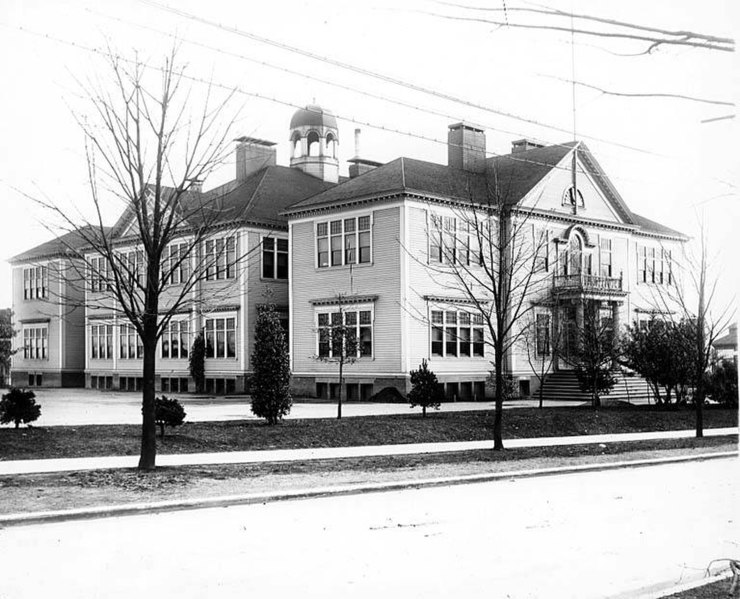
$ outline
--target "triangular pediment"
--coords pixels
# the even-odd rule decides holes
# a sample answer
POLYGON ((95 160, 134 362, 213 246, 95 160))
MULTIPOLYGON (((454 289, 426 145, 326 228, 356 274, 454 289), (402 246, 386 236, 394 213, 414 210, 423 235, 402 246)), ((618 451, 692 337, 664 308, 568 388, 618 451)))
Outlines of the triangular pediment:
POLYGON ((580 218, 620 224, 633 224, 633 218, 631 213, 606 175, 588 150, 583 144, 579 144, 577 149, 568 153, 560 161, 520 202, 520 206, 565 216, 574 216, 573 199, 573 152, 576 152, 575 169, 575 183, 577 191, 575 195, 575 215, 580 218))

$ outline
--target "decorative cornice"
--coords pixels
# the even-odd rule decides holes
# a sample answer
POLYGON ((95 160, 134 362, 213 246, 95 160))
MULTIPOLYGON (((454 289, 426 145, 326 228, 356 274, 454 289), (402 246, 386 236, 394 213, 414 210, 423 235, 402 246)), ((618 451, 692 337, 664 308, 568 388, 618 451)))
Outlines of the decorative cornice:
POLYGON ((354 304, 373 303, 378 300, 378 295, 347 295, 347 296, 323 298, 308 300, 312 305, 317 306, 339 305, 354 304))
POLYGON ((50 323, 51 319, 49 317, 45 318, 35 318, 23 319, 19 320, 20 325, 31 324, 37 324, 50 323))
POLYGON ((446 296, 428 295, 424 295, 423 298, 425 301, 443 304, 464 304, 468 305, 485 304, 489 304, 491 300, 474 300, 469 298, 465 298, 446 296))

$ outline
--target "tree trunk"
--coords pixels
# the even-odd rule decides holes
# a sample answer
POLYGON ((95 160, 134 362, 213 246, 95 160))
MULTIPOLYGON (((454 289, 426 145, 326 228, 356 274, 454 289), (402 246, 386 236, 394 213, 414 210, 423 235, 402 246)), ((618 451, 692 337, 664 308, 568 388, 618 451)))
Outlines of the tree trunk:
POLYGON ((15 429, 18 429, 19 427, 20 422, 19 420, 15 420, 15 429))
POLYGON ((426 405, 422 405, 422 413, 423 417, 426 417, 426 405))
POLYGON ((165 432, 165 426, 164 424, 160 424, 160 438, 164 438, 165 432))
MULTIPOLYGON (((496 351, 495 360, 495 407, 493 432, 494 440, 494 450, 504 450, 502 438, 502 413, 503 409, 504 377, 502 370, 503 357, 501 351, 496 351)), ((498 350, 502 348, 495 348, 498 350)))
POLYGON ((138 469, 146 471, 155 469, 156 451, 155 393, 156 336, 156 312, 145 315, 143 347, 144 352, 143 361, 143 384, 141 449, 138 469))
POLYGON ((342 414, 342 399, 343 377, 343 360, 340 359, 339 364, 339 386, 338 403, 337 418, 341 420, 342 414))

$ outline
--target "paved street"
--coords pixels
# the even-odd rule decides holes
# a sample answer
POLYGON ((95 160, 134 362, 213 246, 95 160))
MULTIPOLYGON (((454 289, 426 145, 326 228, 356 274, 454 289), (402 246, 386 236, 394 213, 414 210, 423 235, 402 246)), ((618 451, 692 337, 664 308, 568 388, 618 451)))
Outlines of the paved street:
POLYGON ((735 507, 740 504, 736 458, 715 461, 415 490, 12 528, 0 531, 0 555, 4 555, 0 597, 14 599, 49 596, 66 597, 277 597, 451 597, 569 598, 628 597, 638 588, 697 579, 712 558, 737 555, 740 532, 735 507))
MULTIPOLYGON (((41 389, 35 389, 37 401, 42 407, 42 415, 33 425, 42 426, 101 424, 141 424, 141 394, 87 389, 41 389)), ((214 397, 171 394, 180 399, 187 413, 186 421, 217 421, 251 419, 257 418, 251 412, 249 397, 214 397)), ((344 403, 343 408, 343 417, 389 414, 403 414, 412 412, 407 403, 390 404, 372 403, 344 403)), ((336 417, 336 403, 312 403, 296 402, 287 418, 317 418, 336 417)), ((493 402, 457 402, 443 404, 442 411, 461 411, 493 409, 493 402)), ((536 406, 536 401, 513 401, 506 407, 536 406)), ((573 406, 578 404, 573 402, 548 402, 548 406, 562 405, 573 406)))

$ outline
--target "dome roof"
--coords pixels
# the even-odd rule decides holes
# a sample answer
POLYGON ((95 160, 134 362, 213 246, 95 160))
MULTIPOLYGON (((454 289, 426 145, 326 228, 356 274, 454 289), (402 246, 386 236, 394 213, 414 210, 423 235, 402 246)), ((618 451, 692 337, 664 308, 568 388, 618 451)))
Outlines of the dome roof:
POLYGON ((336 118, 331 111, 324 109, 317 105, 309 105, 304 108, 297 110, 291 118, 290 127, 292 129, 305 126, 323 126, 337 129, 337 123, 336 118))

